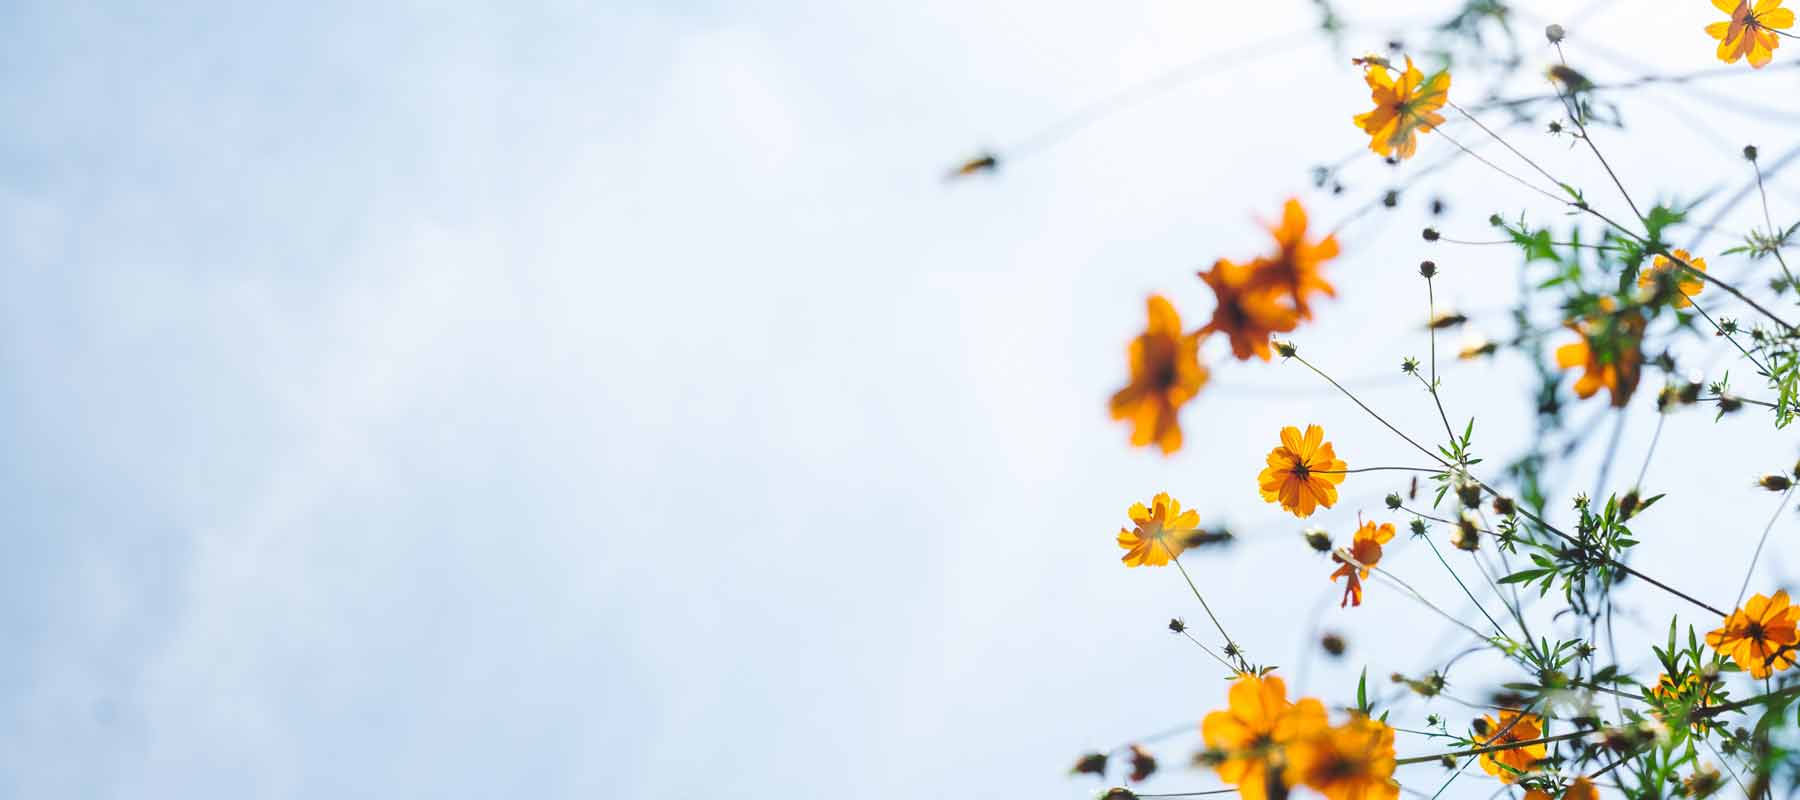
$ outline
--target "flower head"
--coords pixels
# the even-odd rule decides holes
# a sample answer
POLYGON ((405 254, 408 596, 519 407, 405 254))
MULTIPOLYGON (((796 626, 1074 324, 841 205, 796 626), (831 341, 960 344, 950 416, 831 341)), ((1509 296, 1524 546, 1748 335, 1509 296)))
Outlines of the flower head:
POLYGON ((1297 199, 1290 198, 1285 202, 1280 222, 1267 227, 1277 246, 1273 256, 1257 258, 1251 265, 1250 289, 1274 289, 1287 296, 1300 319, 1312 318, 1308 297, 1316 292, 1335 297, 1335 288, 1321 276, 1321 267, 1325 262, 1338 256, 1341 250, 1333 234, 1316 241, 1307 241, 1308 216, 1297 199))
MULTIPOLYGON (((1624 313, 1608 313, 1568 325, 1581 339, 1558 348, 1554 353, 1557 366, 1563 369, 1579 368, 1584 372, 1574 383, 1574 392, 1583 399, 1593 396, 1603 387, 1609 391, 1613 407, 1624 407, 1635 390, 1641 375, 1642 360, 1641 343, 1646 325, 1643 315, 1635 309, 1624 313)), ((1603 304, 1603 308, 1609 309, 1611 304, 1603 304)))
POLYGON ((1337 459, 1331 443, 1323 441, 1323 429, 1316 425, 1308 425, 1304 435, 1294 426, 1283 427, 1280 436, 1282 445, 1271 450, 1267 457, 1267 466, 1258 476, 1259 489, 1264 501, 1279 502, 1282 508, 1302 518, 1309 516, 1320 506, 1329 508, 1338 501, 1337 485, 1343 482, 1347 462, 1337 459))
MULTIPOLYGON (((1502 711, 1497 722, 1492 715, 1482 717, 1474 738, 1481 746, 1505 745, 1534 740, 1542 737, 1542 719, 1534 714, 1502 711)), ((1547 752, 1545 744, 1539 743, 1490 752, 1480 756, 1480 762, 1484 771, 1507 784, 1516 782, 1521 775, 1534 771, 1547 752)))
POLYGON ((1157 493, 1148 509, 1141 503, 1134 504, 1129 510, 1129 516, 1134 524, 1133 528, 1121 528, 1117 538, 1118 545, 1128 551, 1121 559, 1126 566, 1165 566, 1183 551, 1185 536, 1199 525, 1199 515, 1193 510, 1182 511, 1180 504, 1166 493, 1157 493))
POLYGON ((1693 257, 1686 250, 1676 249, 1672 251, 1674 260, 1662 255, 1655 256, 1650 269, 1640 272, 1637 283, 1640 290, 1653 295, 1657 290, 1659 281, 1667 280, 1674 290, 1674 295, 1669 302, 1673 308, 1686 308, 1692 305, 1690 298, 1704 290, 1704 282, 1698 277, 1681 267, 1679 263, 1684 263, 1701 272, 1706 272, 1707 266, 1704 259, 1693 257))
POLYGON ((1158 445, 1165 454, 1175 452, 1183 442, 1177 414, 1180 407, 1196 396, 1209 377, 1209 371, 1198 362, 1198 335, 1182 334, 1179 316, 1171 304, 1161 296, 1153 295, 1147 300, 1148 320, 1145 331, 1132 341, 1129 348, 1130 378, 1128 384, 1113 395, 1110 404, 1111 416, 1118 420, 1129 420, 1133 427, 1131 442, 1135 446, 1158 445))
POLYGON ((1787 591, 1777 591, 1771 598, 1757 593, 1724 620, 1722 627, 1706 634, 1706 643, 1716 651, 1730 658, 1755 678, 1761 679, 1791 666, 1796 662, 1795 648, 1800 642, 1796 624, 1800 617, 1800 607, 1791 605, 1787 591))
POLYGON ((1354 118, 1354 122, 1371 137, 1370 149, 1379 155, 1405 159, 1413 155, 1416 148, 1415 132, 1428 132, 1445 121, 1437 111, 1446 103, 1451 79, 1448 71, 1441 71, 1427 78, 1414 65, 1409 55, 1404 71, 1383 62, 1367 60, 1362 63, 1375 108, 1354 118), (1391 72, 1400 72, 1397 80, 1391 72))
POLYGON ((1215 332, 1222 332, 1228 337, 1234 355, 1241 361, 1255 357, 1267 361, 1272 357, 1269 338, 1273 332, 1293 331, 1300 317, 1296 311, 1280 302, 1280 290, 1267 287, 1252 287, 1251 280, 1256 271, 1254 265, 1240 265, 1221 258, 1207 271, 1198 274, 1213 291, 1217 302, 1211 320, 1197 332, 1202 337, 1215 332))
POLYGON ((1748 0, 1712 0, 1715 7, 1731 16, 1731 20, 1711 23, 1704 28, 1710 36, 1720 41, 1717 52, 1718 58, 1726 63, 1734 63, 1744 57, 1752 67, 1760 69, 1772 60, 1772 52, 1779 46, 1780 36, 1774 31, 1792 27, 1796 19, 1793 11, 1782 7, 1782 0, 1758 0, 1753 4, 1748 0))
POLYGON ((1215 767, 1221 780, 1238 787, 1242 800, 1265 800, 1273 794, 1269 791, 1270 777, 1279 775, 1284 763, 1284 746, 1300 737, 1311 735, 1326 724, 1326 711, 1318 699, 1306 698, 1294 703, 1287 700, 1285 682, 1278 676, 1241 673, 1228 692, 1228 709, 1211 712, 1202 721, 1201 732, 1207 747, 1222 751, 1223 759, 1215 767))
POLYGON ((1296 741, 1288 747, 1285 775, 1288 785, 1305 785, 1320 792, 1329 800, 1392 800, 1399 795, 1399 786, 1392 776, 1396 766, 1393 729, 1383 722, 1357 714, 1343 725, 1315 730, 1314 734, 1296 741))
POLYGON ((1362 598, 1362 580, 1370 576, 1369 567, 1376 565, 1381 559, 1383 545, 1392 540, 1395 534, 1395 526, 1391 523, 1378 524, 1359 520, 1359 528, 1354 535, 1348 554, 1361 568, 1335 554, 1332 559, 1341 565, 1330 577, 1334 582, 1339 576, 1348 578, 1340 607, 1351 605, 1360 606, 1362 598))
POLYGON ((1592 781, 1585 776, 1581 776, 1574 779, 1566 789, 1562 800, 1598 800, 1598 791, 1592 781))

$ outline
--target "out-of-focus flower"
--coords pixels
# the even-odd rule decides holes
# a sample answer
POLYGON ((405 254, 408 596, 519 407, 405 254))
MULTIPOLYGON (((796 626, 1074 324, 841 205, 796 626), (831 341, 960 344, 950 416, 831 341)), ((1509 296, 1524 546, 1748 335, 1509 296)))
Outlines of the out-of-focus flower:
POLYGON ((1090 774, 1104 778, 1108 762, 1107 754, 1099 752, 1090 752, 1080 757, 1070 771, 1071 775, 1090 774))
POLYGON ((1137 744, 1131 744, 1130 749, 1132 770, 1127 779, 1132 782, 1142 782, 1157 771, 1157 761, 1149 751, 1137 744))
POLYGON ((1283 427, 1280 436, 1282 445, 1271 450, 1266 459, 1267 467, 1258 475, 1259 491, 1266 502, 1279 502, 1282 508, 1302 518, 1309 516, 1320 506, 1330 508, 1338 501, 1337 485, 1344 481, 1347 464, 1336 457, 1331 443, 1325 442, 1322 428, 1316 425, 1308 425, 1304 435, 1294 426, 1283 427))
MULTIPOLYGON (((1489 714, 1477 722, 1474 739, 1480 746, 1505 745, 1534 740, 1542 737, 1542 719, 1535 714, 1501 711, 1498 721, 1489 714)), ((1516 782, 1521 775, 1534 771, 1547 752, 1545 744, 1539 743, 1490 752, 1480 756, 1480 762, 1484 771, 1507 784, 1516 782)))
POLYGON ((1396 766, 1393 729, 1383 722, 1357 714, 1342 726, 1314 730, 1313 734, 1296 740, 1287 747, 1287 762, 1284 772, 1288 785, 1305 785, 1320 792, 1329 800, 1392 800, 1399 795, 1399 786, 1392 776, 1396 766))
POLYGON ((1592 396, 1604 387, 1610 392, 1612 406, 1624 407, 1635 389, 1641 376, 1642 359, 1641 342, 1647 324, 1640 312, 1633 310, 1619 314, 1606 313, 1597 318, 1569 324, 1569 328, 1581 337, 1578 341, 1563 345, 1554 352, 1558 368, 1583 370, 1573 386, 1577 396, 1584 399, 1592 396))
POLYGON ((1672 251, 1674 260, 1662 255, 1655 256, 1650 269, 1640 272, 1637 283, 1640 290, 1652 294, 1657 291, 1659 281, 1668 281, 1673 290, 1673 296, 1668 299, 1673 308, 1686 308, 1692 305, 1690 298, 1704 290, 1704 282, 1697 276, 1680 267, 1680 263, 1684 263, 1701 272, 1706 272, 1707 266, 1704 259, 1693 257, 1686 250, 1676 249, 1672 251))
POLYGON ((1565 790, 1563 800, 1598 800, 1598 791, 1594 784, 1586 776, 1575 778, 1565 790))
POLYGON ((955 180, 983 173, 992 173, 997 170, 999 161, 998 156, 990 152, 983 152, 968 159, 949 171, 946 175, 946 180, 955 180))
POLYGON ((1134 504, 1128 512, 1135 528, 1121 528, 1116 542, 1128 551, 1121 559, 1126 566, 1165 566, 1184 550, 1185 534, 1198 526, 1200 517, 1195 510, 1182 511, 1180 504, 1165 492, 1156 494, 1149 509, 1141 503, 1134 504))
POLYGON ((1301 320, 1312 318, 1309 295, 1319 293, 1335 297, 1335 288, 1323 278, 1321 270, 1323 264, 1339 255, 1340 249, 1334 234, 1317 241, 1307 240, 1308 218, 1304 208, 1297 199, 1291 198, 1284 203, 1281 221, 1267 227, 1276 244, 1276 252, 1271 256, 1256 259, 1251 263, 1252 273, 1249 283, 1252 289, 1275 289, 1288 297, 1301 320))
POLYGON ((1180 449, 1182 438, 1178 417, 1179 408, 1194 397, 1209 378, 1209 371, 1198 362, 1198 336, 1183 333, 1179 316, 1171 304, 1159 295, 1152 295, 1147 302, 1148 321, 1145 331, 1134 339, 1129 346, 1130 379, 1127 385, 1114 394, 1110 403, 1111 416, 1117 420, 1129 420, 1133 427, 1131 441, 1134 446, 1158 445, 1165 455, 1180 449))
POLYGON ((1215 767, 1221 780, 1237 787, 1243 800, 1266 800, 1270 797, 1269 782, 1272 775, 1278 776, 1284 764, 1284 746, 1300 737, 1310 735, 1326 725, 1326 711, 1318 699, 1306 698, 1296 703, 1287 700, 1285 682, 1278 676, 1241 673, 1228 692, 1228 709, 1211 712, 1202 721, 1201 732, 1206 745, 1223 753, 1223 758, 1215 767))
POLYGON ((1255 268, 1251 265, 1242 265, 1220 258, 1209 271, 1199 272, 1199 277, 1213 290, 1216 301, 1212 319, 1196 333, 1200 338, 1215 332, 1222 332, 1228 337, 1234 356, 1241 361, 1254 357, 1268 362, 1272 355, 1269 338, 1275 332, 1289 332, 1295 329, 1299 318, 1298 312, 1280 301, 1280 290, 1276 288, 1251 286, 1255 268))

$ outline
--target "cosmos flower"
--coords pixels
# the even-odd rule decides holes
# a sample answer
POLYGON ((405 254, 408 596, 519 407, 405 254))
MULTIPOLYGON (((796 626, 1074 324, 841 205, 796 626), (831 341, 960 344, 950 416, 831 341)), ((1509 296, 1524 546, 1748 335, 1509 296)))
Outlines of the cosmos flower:
POLYGON ((1640 381, 1642 362, 1641 342, 1646 325, 1643 315, 1635 309, 1621 314, 1608 314, 1566 325, 1581 337, 1578 341, 1563 345, 1555 351, 1556 365, 1562 369, 1581 369, 1582 373, 1573 385, 1578 397, 1585 399, 1605 388, 1610 392, 1612 406, 1624 407, 1640 381))
POLYGON ((1270 288, 1252 288, 1250 282, 1255 269, 1250 265, 1240 265, 1221 258, 1207 271, 1198 274, 1213 291, 1217 302, 1211 320, 1197 332, 1201 338, 1215 332, 1223 333, 1228 337, 1234 356, 1242 361, 1255 357, 1267 361, 1271 358, 1270 337, 1275 332, 1293 331, 1299 318, 1298 313, 1279 301, 1279 290, 1270 288))
POLYGON ((1128 511, 1135 528, 1121 528, 1116 542, 1128 551, 1121 559, 1127 567, 1147 566, 1165 566, 1182 552, 1186 535, 1199 525, 1199 515, 1193 510, 1182 511, 1180 504, 1166 493, 1157 493, 1148 509, 1141 503, 1134 504, 1128 511))
POLYGON ((1286 782, 1290 785, 1305 785, 1320 792, 1329 800, 1392 800, 1399 795, 1399 784, 1392 778, 1396 765, 1393 729, 1383 722, 1357 714, 1343 725, 1317 731, 1312 735, 1298 739, 1287 747, 1286 782))
POLYGON ((1713 0, 1714 7, 1731 15, 1731 20, 1711 23, 1705 29, 1708 35, 1719 40, 1717 56, 1724 63, 1734 63, 1744 57, 1753 68, 1760 69, 1772 60, 1773 50, 1779 46, 1781 36, 1774 31, 1792 27, 1796 19, 1793 11, 1782 7, 1782 0, 1758 0, 1753 6, 1750 0, 1713 0))
POLYGON ((1134 339, 1129 346, 1130 378, 1128 384, 1112 396, 1109 409, 1114 420, 1129 420, 1133 427, 1131 441, 1134 446, 1158 445, 1164 454, 1174 453, 1181 446, 1182 438, 1178 417, 1179 408, 1196 396, 1209 377, 1209 371, 1198 362, 1198 336, 1182 333, 1179 316, 1171 304, 1161 296, 1153 295, 1147 301, 1148 321, 1145 331, 1134 339))
POLYGON ((1693 257, 1685 250, 1673 249, 1674 260, 1662 255, 1655 256, 1651 268, 1640 272, 1637 282, 1639 290, 1652 295, 1657 289, 1659 280, 1670 280, 1675 291, 1668 303, 1676 309, 1691 307, 1692 303, 1689 298, 1702 292, 1705 286, 1702 279, 1681 267, 1676 261, 1684 263, 1701 272, 1706 272, 1707 266, 1704 259, 1693 257))
POLYGON ((1347 463, 1337 459, 1331 443, 1323 441, 1323 429, 1316 425, 1308 425, 1304 435, 1294 426, 1283 427, 1280 436, 1282 445, 1271 450, 1266 459, 1267 466, 1258 476, 1259 491, 1266 502, 1279 502, 1282 508, 1301 518, 1309 516, 1320 506, 1331 508, 1338 500, 1336 485, 1343 482, 1347 463))
POLYGON ((1411 58, 1407 57, 1404 71, 1393 68, 1383 60, 1364 59, 1365 80, 1370 89, 1375 108, 1354 118, 1355 124, 1371 137, 1370 149, 1379 155, 1403 160, 1412 156, 1416 149, 1416 132, 1428 132, 1444 122, 1444 117, 1436 111, 1446 104, 1451 80, 1448 71, 1437 72, 1428 79, 1414 65, 1411 58), (1400 72, 1397 80, 1390 72, 1400 72))
POLYGON ((1306 698, 1294 703, 1287 700, 1285 682, 1278 676, 1241 673, 1228 692, 1228 709, 1211 712, 1202 721, 1201 730, 1206 746, 1224 753, 1224 758, 1215 768, 1221 780, 1237 787, 1243 800, 1263 800, 1286 792, 1269 792, 1270 778, 1279 775, 1284 763, 1284 745, 1325 727, 1326 711, 1318 699, 1306 698))
POLYGON ((1335 555, 1332 559, 1341 565, 1330 577, 1334 582, 1339 576, 1348 578, 1340 608, 1349 605, 1360 606, 1362 598, 1362 581, 1370 576, 1369 567, 1376 565, 1382 557, 1382 546, 1395 536, 1395 526, 1391 523, 1377 524, 1359 520, 1360 526, 1354 535, 1350 551, 1351 557, 1363 567, 1358 567, 1335 555))
POLYGON ((1267 227, 1277 247, 1273 255, 1256 259, 1251 264, 1250 289, 1274 289, 1287 296, 1300 319, 1312 319, 1309 296, 1316 293, 1335 297, 1335 288, 1323 278, 1321 270, 1324 263, 1338 256, 1341 250, 1334 234, 1315 241, 1307 241, 1308 215, 1298 199, 1290 198, 1284 204, 1281 221, 1267 227))
MULTIPOLYGON (((1483 717, 1477 725, 1474 740, 1481 746, 1512 744, 1542 738, 1542 719, 1535 714, 1502 711, 1497 721, 1490 715, 1483 717)), ((1516 782, 1521 775, 1534 771, 1547 752, 1545 744, 1539 743, 1481 754, 1480 759, 1482 770, 1508 784, 1516 782)))
POLYGON ((1795 625, 1800 616, 1800 607, 1791 605, 1787 591, 1777 591, 1771 598, 1757 593, 1724 620, 1722 627, 1706 634, 1706 643, 1716 651, 1730 658, 1756 679, 1768 678, 1773 672, 1785 670, 1796 662, 1795 648, 1800 639, 1795 625))

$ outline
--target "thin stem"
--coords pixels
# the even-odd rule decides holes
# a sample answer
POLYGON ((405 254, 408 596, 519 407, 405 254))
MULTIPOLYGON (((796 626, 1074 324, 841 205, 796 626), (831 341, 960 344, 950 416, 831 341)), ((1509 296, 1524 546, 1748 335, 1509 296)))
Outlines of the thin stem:
POLYGON ((1181 634, 1234 674, 1238 673, 1239 669, 1228 662, 1196 638, 1187 630, 1182 629, 1181 634))
MULTIPOLYGON (((1455 103, 1446 101, 1448 105, 1455 109, 1520 159, 1542 175, 1554 185, 1561 187, 1565 184, 1550 174, 1533 160, 1515 148, 1474 116, 1455 103)), ((1560 202, 1567 202, 1562 198, 1555 198, 1560 202)))
POLYGON ((1352 469, 1336 470, 1308 469, 1308 473, 1319 474, 1347 474, 1377 471, 1406 471, 1436 474, 1443 474, 1447 471, 1442 469, 1398 466, 1378 466, 1352 469))
POLYGON ((1656 427, 1642 466, 1633 486, 1633 490, 1641 488, 1657 446, 1667 417, 1667 413, 1659 413, 1656 427))
POLYGON ((1235 641, 1225 630, 1176 555, 1170 551, 1166 542, 1162 542, 1164 549, 1169 552, 1171 562, 1175 564, 1203 609, 1216 628, 1227 643, 1227 652, 1232 654, 1239 662, 1238 670, 1242 671, 1245 665, 1243 657, 1235 641))
MULTIPOLYGON (((1603 167, 1640 222, 1648 228, 1647 220, 1638 208, 1613 169, 1595 145, 1586 127, 1581 114, 1573 102, 1559 85, 1558 91, 1563 97, 1563 104, 1569 109, 1572 121, 1577 125, 1580 136, 1603 167)), ((1566 68, 1567 64, 1562 45, 1559 41, 1555 45, 1559 59, 1566 68)))
POLYGON ((1781 500, 1762 533, 1747 570, 1736 601, 1733 607, 1741 607, 1745 595, 1764 547, 1775 524, 1784 510, 1794 491, 1794 487, 1790 486, 1783 494, 1781 500))
MULTIPOLYGON (((1762 210, 1765 218, 1766 231, 1771 238, 1775 237, 1777 232, 1772 219, 1760 165, 1751 160, 1756 176, 1756 183, 1761 199, 1762 210)), ((1774 247, 1772 251, 1781 267, 1791 289, 1800 291, 1800 283, 1796 283, 1794 275, 1789 269, 1778 247, 1774 247)))
POLYGON ((1486 611, 1484 606, 1475 597, 1457 573, 1445 560, 1431 538, 1423 537, 1441 565, 1450 573, 1455 581, 1475 606, 1490 623, 1494 627, 1497 637, 1507 638, 1501 625, 1486 611))
POLYGON ((1430 343, 1430 359, 1431 379, 1427 387, 1433 399, 1445 429, 1447 437, 1446 445, 1454 449, 1456 440, 1439 395, 1439 383, 1437 367, 1435 328, 1430 323, 1435 317, 1435 298, 1434 279, 1427 275, 1428 303, 1427 330, 1430 343))
POLYGON ((1305 366, 1340 390, 1345 395, 1387 428, 1433 460, 1449 469, 1452 465, 1437 454, 1426 448, 1399 430, 1369 407, 1335 380, 1295 353, 1292 358, 1305 366))
POLYGON ((1396 766, 1436 761, 1446 757, 1475 756, 1572 739, 1587 735, 1591 731, 1577 731, 1569 733, 1534 739, 1511 742, 1431 755, 1402 758, 1395 761, 1396 766))

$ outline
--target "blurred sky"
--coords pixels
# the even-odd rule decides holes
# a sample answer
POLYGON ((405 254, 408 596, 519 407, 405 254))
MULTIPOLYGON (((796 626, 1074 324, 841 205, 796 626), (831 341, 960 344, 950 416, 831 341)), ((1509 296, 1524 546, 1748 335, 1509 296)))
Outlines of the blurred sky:
MULTIPOLYGON (((1163 628, 1169 616, 1201 617, 1173 570, 1124 570, 1112 538, 1130 504, 1165 489, 1241 535, 1235 548, 1184 560, 1251 655, 1341 703, 1360 668, 1421 671, 1455 642, 1439 619, 1379 584, 1361 609, 1338 611, 1326 564, 1298 544, 1298 522, 1256 498, 1252 480, 1280 425, 1321 423, 1353 466, 1416 463, 1406 446, 1294 365, 1218 365, 1206 394, 1185 412, 1189 446, 1172 459, 1132 449, 1104 411, 1151 290, 1199 321, 1210 303, 1193 269, 1258 251, 1284 197, 1304 195, 1323 228, 1403 178, 1366 153, 1346 170, 1344 197, 1310 193, 1309 170, 1367 144, 1349 122, 1368 96, 1349 60, 1452 6, 1343 3, 1354 27, 1340 51, 1309 33, 1311 4, 1137 0, 1091 5, 875 0, 861 3, 316 3, 299 6, 13 2, 0 9, 0 474, 10 542, 0 565, 0 795, 16 797, 1088 797, 1098 786, 1063 774, 1076 754, 1193 721, 1224 698, 1218 668, 1163 628), (982 146, 1005 148, 1096 99, 1210 53, 1279 40, 976 180, 946 187, 941 170, 982 146), (1318 619, 1351 637, 1351 659, 1332 666, 1304 655, 1318 619)), ((1416 235, 1432 195, 1448 199, 1445 235, 1487 240, 1489 212, 1557 219, 1542 200, 1471 162, 1441 173, 1350 228, 1332 274, 1342 293, 1297 340, 1309 356, 1422 437, 1436 425, 1424 395, 1396 377, 1401 357, 1424 354, 1421 257, 1444 266, 1439 298, 1500 335, 1519 266, 1510 250, 1428 246, 1416 235)), ((1793 438, 1749 417, 1716 425, 1694 411, 1671 419, 1645 485, 1675 491, 1643 532, 1639 566, 1725 604, 1774 502, 1748 479, 1793 462, 1793 438)), ((1747 75, 1740 79, 1629 96, 1630 133, 1595 132, 1639 198, 1690 196, 1747 179, 1740 146, 1789 147, 1794 127, 1744 110, 1795 104, 1796 72, 1747 75)), ((1710 3, 1605 2, 1570 26, 1569 58, 1601 80, 1637 75, 1584 41, 1678 72, 1713 66, 1710 3)), ((1528 365, 1512 354, 1487 364, 1446 366, 1446 403, 1497 465, 1526 441, 1528 365)), ((1523 127, 1516 142, 1611 209, 1620 206, 1582 151, 1523 127)), ((1352 475, 1342 505, 1311 520, 1344 537, 1396 482, 1352 475)), ((1457 590, 1414 542, 1390 549, 1391 567, 1451 608, 1457 590)), ((1634 586, 1621 642, 1659 632, 1677 606, 1634 586)), ((1791 514, 1777 528, 1756 588, 1769 591, 1797 565, 1791 514)), ((1628 416, 1620 463, 1639 465, 1655 420, 1648 386, 1628 416)), ((1172 739, 1161 791, 1216 789, 1212 776, 1180 769, 1192 740, 1172 739)), ((1540 92, 1542 16, 1520 18, 1529 67, 1512 90, 1540 92)), ((1800 209, 1799 174, 1771 186, 1778 217, 1800 209)), ((1704 251, 1722 276, 1748 273, 1719 236, 1704 251)), ((1693 365, 1732 366, 1715 346, 1689 338, 1693 365)), ((1452 150, 1428 135, 1411 170, 1452 150)), ((1559 505, 1594 479, 1589 467, 1559 488, 1559 505)), ((1481 77, 1458 78, 1452 97, 1480 98, 1481 77)))

